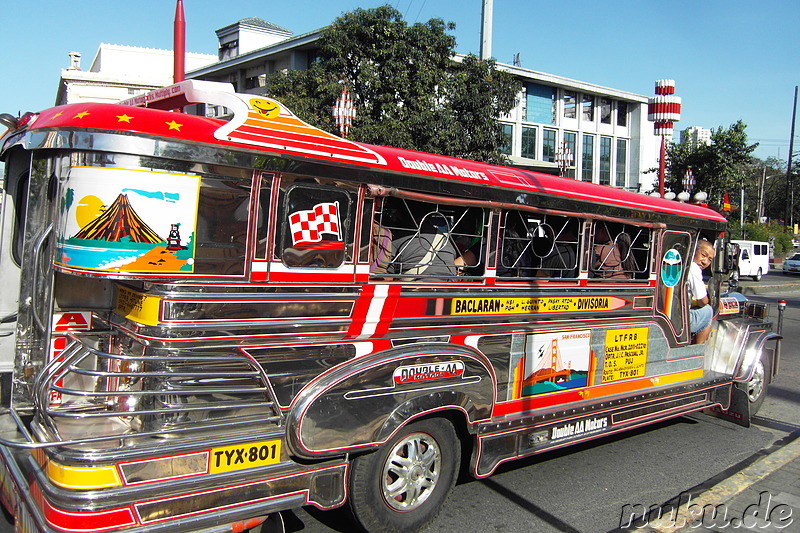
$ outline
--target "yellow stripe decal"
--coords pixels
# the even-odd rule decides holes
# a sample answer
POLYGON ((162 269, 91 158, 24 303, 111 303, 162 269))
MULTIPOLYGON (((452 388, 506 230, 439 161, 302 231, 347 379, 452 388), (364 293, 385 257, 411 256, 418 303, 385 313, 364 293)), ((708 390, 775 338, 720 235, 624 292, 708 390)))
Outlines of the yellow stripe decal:
POLYGON ((122 485, 120 477, 115 466, 92 467, 74 467, 62 465, 51 460, 47 465, 46 470, 49 479, 55 484, 61 487, 69 489, 96 489, 113 487, 122 485))

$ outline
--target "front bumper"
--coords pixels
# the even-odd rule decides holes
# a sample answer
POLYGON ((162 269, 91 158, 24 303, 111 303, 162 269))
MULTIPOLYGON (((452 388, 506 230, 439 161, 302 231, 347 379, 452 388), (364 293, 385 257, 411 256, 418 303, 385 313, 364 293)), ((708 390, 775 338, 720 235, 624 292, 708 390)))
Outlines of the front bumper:
POLYGON ((179 448, 172 444, 154 445, 151 450, 136 449, 137 461, 126 461, 124 449, 94 454, 95 463, 107 463, 103 466, 88 464, 67 467, 75 479, 84 484, 81 488, 66 488, 63 479, 53 479, 52 457, 67 457, 73 444, 35 442, 15 412, 9 411, 1 416, 7 422, 11 418, 17 427, 14 431, 4 431, 0 436, 0 482, 2 503, 15 518, 15 530, 24 532, 83 533, 88 531, 171 532, 230 532, 232 524, 279 511, 310 505, 323 509, 333 508, 343 503, 346 495, 347 462, 339 459, 304 466, 285 458, 274 464, 225 472, 169 476, 147 480, 129 479, 122 475, 125 464, 148 462, 158 468, 177 457, 209 455, 215 444, 225 444, 230 447, 230 439, 208 440, 198 449, 173 454, 179 448), (119 485, 102 488, 86 488, 85 479, 97 479, 96 472, 109 466, 109 457, 116 457, 113 467, 119 472, 122 480, 119 485))

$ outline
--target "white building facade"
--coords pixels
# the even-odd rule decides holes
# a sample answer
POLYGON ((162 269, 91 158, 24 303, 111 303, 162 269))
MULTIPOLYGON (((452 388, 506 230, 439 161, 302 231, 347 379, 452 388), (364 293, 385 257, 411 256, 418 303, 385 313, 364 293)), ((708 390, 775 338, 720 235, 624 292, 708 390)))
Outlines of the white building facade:
MULTIPOLYGON (((147 48, 101 43, 88 70, 81 70, 81 54, 77 52, 70 52, 70 66, 66 69, 62 69, 55 104, 59 105, 79 102, 117 102, 159 87, 170 85, 173 81, 173 52, 169 50, 147 48)), ((209 54, 186 53, 185 66, 187 70, 192 70, 217 61, 217 57, 209 54)))
POLYGON ((689 144, 695 148, 704 145, 710 145, 712 132, 710 129, 694 126, 681 130, 680 137, 680 142, 689 144))

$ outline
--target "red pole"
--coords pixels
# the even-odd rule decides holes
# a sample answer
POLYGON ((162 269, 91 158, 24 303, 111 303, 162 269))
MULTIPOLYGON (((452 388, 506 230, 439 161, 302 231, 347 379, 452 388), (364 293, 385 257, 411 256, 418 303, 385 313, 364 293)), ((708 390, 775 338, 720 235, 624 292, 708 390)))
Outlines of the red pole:
POLYGON ((183 4, 183 0, 177 0, 174 24, 174 71, 173 78, 174 84, 185 80, 185 22, 183 4))
POLYGON ((660 197, 664 198, 665 190, 665 177, 666 157, 665 140, 665 136, 661 135, 660 159, 659 164, 659 191, 660 197))

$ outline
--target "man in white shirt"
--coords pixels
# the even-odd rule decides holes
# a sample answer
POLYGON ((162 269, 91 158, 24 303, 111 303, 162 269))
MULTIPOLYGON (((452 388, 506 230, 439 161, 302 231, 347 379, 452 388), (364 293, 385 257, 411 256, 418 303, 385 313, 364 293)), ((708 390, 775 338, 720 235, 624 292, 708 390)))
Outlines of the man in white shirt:
POLYGON ((698 344, 705 343, 709 336, 711 329, 711 322, 713 318, 713 310, 709 304, 708 293, 702 277, 702 271, 710 266, 716 253, 713 246, 709 241, 700 240, 692 263, 690 264, 687 285, 691 302, 690 311, 690 330, 694 337, 694 342, 698 344))

